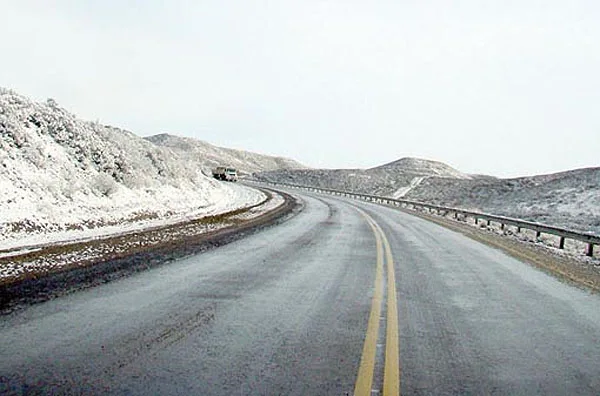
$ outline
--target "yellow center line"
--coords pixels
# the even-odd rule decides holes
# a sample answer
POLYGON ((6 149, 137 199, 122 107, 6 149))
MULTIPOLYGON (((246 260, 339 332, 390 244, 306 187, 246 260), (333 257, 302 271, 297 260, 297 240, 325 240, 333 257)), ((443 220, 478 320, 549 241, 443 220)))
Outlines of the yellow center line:
POLYGON ((387 317, 386 340, 386 348, 384 376, 383 396, 400 395, 400 377, 399 354, 399 339, 398 320, 397 297, 394 262, 390 246, 386 236, 378 225, 384 244, 386 253, 387 265, 387 317))
POLYGON ((377 261, 375 281, 375 289, 373 298, 371 308, 363 350, 354 392, 354 396, 370 396, 371 394, 374 371, 377 341, 379 330, 379 326, 381 311, 381 305, 383 298, 383 284, 382 280, 383 274, 383 255, 382 240, 373 222, 365 213, 361 211, 369 223, 376 237, 377 255, 377 261))
POLYGON ((389 242, 381 227, 365 212, 357 208, 369 224, 376 238, 377 260, 375 288, 363 350, 354 392, 355 396, 370 396, 372 391, 377 341, 379 330, 379 318, 381 314, 381 305, 383 298, 383 290, 382 283, 384 256, 387 263, 386 277, 387 281, 387 310, 386 315, 387 321, 385 343, 385 359, 383 385, 383 396, 394 396, 400 394, 399 332, 398 321, 397 296, 394 261, 389 242))

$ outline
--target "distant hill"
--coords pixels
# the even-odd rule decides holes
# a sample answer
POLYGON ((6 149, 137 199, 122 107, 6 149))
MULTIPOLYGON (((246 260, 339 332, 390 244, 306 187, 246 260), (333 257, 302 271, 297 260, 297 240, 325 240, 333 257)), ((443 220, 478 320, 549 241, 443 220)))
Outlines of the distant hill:
POLYGON ((275 181, 328 188, 414 200, 440 205, 456 207, 529 220, 600 235, 600 168, 580 169, 548 175, 503 179, 482 175, 467 175, 441 162, 412 158, 403 158, 397 161, 369 169, 343 169, 331 170, 323 169, 283 170, 259 173, 253 176, 259 180, 275 181))
POLYGON ((152 136, 145 137, 146 140, 159 146, 171 149, 200 165, 205 173, 209 173, 211 169, 217 166, 227 166, 237 168, 241 173, 250 174, 256 172, 280 169, 307 168, 294 160, 284 158, 258 154, 246 151, 218 147, 203 141, 186 137, 181 137, 168 134, 160 134, 152 136))
POLYGON ((434 176, 448 178, 471 179, 471 176, 463 173, 441 162, 415 158, 404 158, 367 170, 369 172, 383 171, 391 173, 403 173, 429 177, 434 176))
POLYGON ((303 184, 329 188, 397 197, 401 197, 425 179, 431 177, 440 177, 454 179, 470 179, 470 176, 440 162, 414 158, 404 158, 397 161, 369 169, 320 169, 278 170, 270 172, 263 172, 253 175, 257 179, 267 181, 278 181, 297 184, 303 184))

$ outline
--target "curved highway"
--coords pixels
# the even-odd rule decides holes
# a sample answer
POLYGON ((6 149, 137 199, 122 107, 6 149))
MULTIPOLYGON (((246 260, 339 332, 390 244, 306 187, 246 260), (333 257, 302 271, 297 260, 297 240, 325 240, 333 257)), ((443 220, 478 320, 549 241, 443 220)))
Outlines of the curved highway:
POLYGON ((74 394, 319 395, 374 394, 435 395, 495 394, 528 395, 600 395, 600 298, 561 282, 506 255, 439 226, 387 207, 332 197, 302 194, 305 209, 288 221, 222 247, 95 288, 65 296, 0 318, 0 394, 74 394))

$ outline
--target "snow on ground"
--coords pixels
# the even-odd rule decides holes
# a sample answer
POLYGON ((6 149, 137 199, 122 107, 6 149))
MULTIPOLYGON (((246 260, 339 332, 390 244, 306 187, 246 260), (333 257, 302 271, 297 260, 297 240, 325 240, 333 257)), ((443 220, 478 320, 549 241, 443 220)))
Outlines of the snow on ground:
POLYGON ((325 188, 405 199, 522 219, 547 224, 572 230, 600 235, 600 168, 578 169, 554 174, 507 179, 500 179, 488 176, 476 175, 466 175, 444 164, 438 162, 412 158, 404 158, 385 165, 365 170, 355 169, 341 169, 333 170, 321 169, 279 170, 254 174, 255 179, 260 181, 285 183, 325 188))
POLYGON ((257 181, 277 182, 311 186, 370 194, 391 196, 395 191, 409 191, 405 189, 417 178, 442 177, 452 180, 461 179, 470 179, 470 176, 439 162, 414 158, 405 158, 377 167, 365 170, 361 169, 280 169, 273 171, 259 172, 252 175, 257 181))
POLYGON ((425 176, 458 179, 471 179, 472 177, 457 170, 442 162, 429 160, 419 158, 415 158, 407 157, 367 170, 371 172, 380 171, 384 171, 388 173, 407 173, 425 176))
MULTIPOLYGON (((0 251, 63 242, 72 242, 96 239, 111 235, 117 235, 164 226, 203 217, 225 213, 243 207, 254 205, 265 199, 263 194, 241 185, 234 185, 222 191, 216 202, 211 205, 195 208, 182 206, 179 210, 166 213, 160 213, 160 201, 140 203, 146 205, 149 214, 154 209, 155 218, 136 220, 123 217, 121 221, 115 220, 119 218, 119 213, 118 207, 111 217, 111 224, 94 227, 87 227, 83 224, 69 223, 67 227, 59 223, 51 223, 53 230, 49 232, 45 229, 17 231, 0 236, 0 251)), ((162 195, 165 200, 176 200, 178 196, 175 190, 172 195, 162 195)), ((24 254, 23 250, 19 249, 19 254, 24 254)))
POLYGON ((456 180, 431 177, 427 179, 406 194, 405 198, 445 206, 456 207, 538 222, 568 229, 600 235, 600 168, 587 168, 547 175, 507 179, 456 180))
MULTIPOLYGON (((117 234, 109 232, 111 238, 100 238, 92 233, 94 240, 81 244, 70 243, 57 249, 43 250, 42 248, 22 249, 11 252, 0 253, 0 285, 7 284, 19 279, 32 277, 70 267, 83 267, 109 257, 117 257, 124 254, 130 254, 138 249, 145 249, 205 234, 238 224, 255 218, 278 207, 284 203, 284 198, 277 194, 272 194, 271 198, 245 211, 224 216, 217 221, 212 221, 204 216, 197 221, 190 219, 183 220, 178 218, 172 221, 178 223, 172 227, 167 227, 168 221, 159 221, 142 224, 144 232, 138 233, 124 233, 124 227, 116 228, 117 234), (151 225, 161 228, 149 227, 151 225)), ((246 188, 240 188, 239 191, 253 191, 246 188)))
POLYGON ((164 147, 160 147, 129 132, 94 122, 83 121, 61 108, 51 98, 45 103, 37 103, 6 89, 0 88, 0 251, 19 247, 100 236, 171 223, 190 218, 217 214, 258 203, 265 199, 264 193, 239 185, 220 182, 203 175, 200 160, 196 161, 164 147))
POLYGON ((416 177, 411 180, 410 185, 403 187, 400 188, 393 193, 392 196, 394 199, 398 199, 403 197, 420 184, 423 180, 427 178, 427 176, 422 176, 420 177, 416 177))

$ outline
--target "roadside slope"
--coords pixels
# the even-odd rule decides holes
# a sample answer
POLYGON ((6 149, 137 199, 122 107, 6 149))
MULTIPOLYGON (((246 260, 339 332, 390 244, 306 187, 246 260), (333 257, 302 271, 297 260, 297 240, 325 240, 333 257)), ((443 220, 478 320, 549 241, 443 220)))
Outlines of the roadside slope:
POLYGON ((445 206, 458 207, 549 224, 556 226, 600 235, 600 168, 586 168, 546 175, 505 179, 450 180, 439 178, 428 178, 406 194, 404 198, 445 206))
POLYGON ((202 174, 199 161, 191 161, 171 150, 159 147, 132 133, 121 129, 81 120, 50 100, 44 103, 38 103, 9 90, 0 88, 0 214, 0 250, 16 246, 40 243, 55 239, 66 240, 84 235, 92 236, 96 233, 114 232, 135 224, 140 227, 191 216, 213 215, 260 202, 264 198, 264 194, 242 186, 218 182, 202 174))

